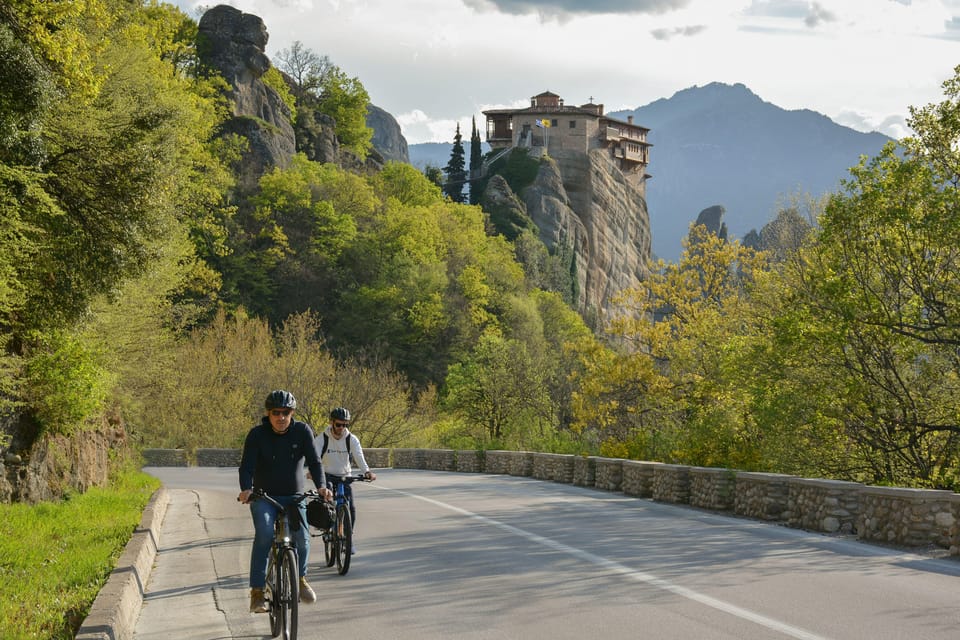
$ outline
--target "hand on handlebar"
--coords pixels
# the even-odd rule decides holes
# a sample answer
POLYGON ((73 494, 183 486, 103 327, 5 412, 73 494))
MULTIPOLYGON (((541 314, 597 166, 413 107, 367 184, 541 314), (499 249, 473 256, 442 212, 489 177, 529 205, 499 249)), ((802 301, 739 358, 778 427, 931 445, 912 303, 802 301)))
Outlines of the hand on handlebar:
POLYGON ((237 497, 237 501, 243 504, 247 504, 250 502, 250 498, 254 490, 251 489, 241 491, 237 497))
POLYGON ((373 481, 376 479, 376 475, 373 471, 368 471, 364 474, 364 478, 369 481, 373 481))

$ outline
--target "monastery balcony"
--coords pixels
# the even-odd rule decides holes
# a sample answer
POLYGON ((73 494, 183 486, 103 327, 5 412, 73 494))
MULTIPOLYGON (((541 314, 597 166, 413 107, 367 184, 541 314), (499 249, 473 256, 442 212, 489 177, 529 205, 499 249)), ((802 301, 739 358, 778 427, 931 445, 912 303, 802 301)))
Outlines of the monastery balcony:
POLYGON ((614 157, 634 162, 645 163, 649 163, 649 157, 646 148, 642 147, 638 149, 633 147, 636 145, 619 145, 613 148, 613 153, 614 157))
POLYGON ((624 130, 610 126, 606 126, 602 132, 602 136, 605 141, 612 142, 617 142, 623 140, 628 140, 643 144, 646 144, 646 137, 643 133, 628 129, 624 130))

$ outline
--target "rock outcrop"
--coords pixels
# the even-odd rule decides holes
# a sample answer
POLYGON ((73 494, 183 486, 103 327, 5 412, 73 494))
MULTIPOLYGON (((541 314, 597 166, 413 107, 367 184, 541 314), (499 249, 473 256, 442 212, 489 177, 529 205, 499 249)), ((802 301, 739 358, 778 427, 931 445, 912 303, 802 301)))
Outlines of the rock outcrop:
POLYGON ((366 123, 373 131, 372 145, 379 152, 384 161, 395 161, 409 163, 408 145, 395 118, 389 113, 381 108, 371 104, 368 108, 366 123))
POLYGON ((126 453, 126 434, 121 425, 105 423, 99 430, 69 436, 56 436, 42 435, 33 443, 18 443, 5 453, 0 461, 0 503, 21 502, 32 504, 60 499, 69 492, 83 492, 90 488, 106 484, 111 467, 111 452, 122 451, 126 453))
MULTIPOLYGON (((606 150, 595 150, 584 153, 573 151, 556 151, 542 158, 537 178, 519 194, 526 213, 535 225, 540 239, 553 251, 564 244, 570 246, 574 254, 578 298, 575 305, 582 314, 609 314, 613 309, 612 298, 623 290, 637 285, 646 277, 651 253, 651 242, 649 218, 642 189, 624 176, 606 150)), ((486 191, 496 190, 495 197, 484 193, 484 198, 510 203, 506 182, 491 179, 486 191)))
POLYGON ((703 225, 713 234, 724 240, 728 240, 728 230, 726 224, 722 219, 726 212, 725 208, 721 205, 714 205, 702 210, 698 215, 694 225, 703 225))
MULTIPOLYGON (((377 171, 388 160, 409 161, 407 143, 394 117, 377 106, 369 105, 366 125, 373 129, 373 148, 365 160, 340 146, 336 136, 336 122, 329 116, 316 111, 302 113, 295 130, 290 110, 274 89, 263 82, 261 77, 272 65, 264 50, 269 36, 262 19, 227 5, 219 5, 208 10, 200 19, 198 34, 198 55, 202 63, 220 73, 230 85, 229 98, 234 108, 234 117, 223 126, 223 133, 244 136, 249 142, 249 149, 244 153, 237 171, 240 193, 249 193, 256 189, 259 178, 274 167, 286 167, 296 152, 301 151, 311 160, 322 163, 334 163, 346 169, 356 171, 377 171)), ((293 87, 293 80, 287 76, 286 81, 293 87)))
POLYGON ((296 152, 296 141, 289 108, 274 89, 264 83, 261 78, 271 65, 264 49, 268 40, 267 28, 260 18, 227 5, 219 5, 207 11, 200 20, 198 30, 198 55, 201 63, 219 72, 231 86, 229 98, 234 106, 234 117, 224 125, 224 133, 242 135, 249 140, 249 148, 243 155, 238 172, 238 183, 241 190, 248 192, 255 189, 260 176, 274 167, 286 167, 296 152))

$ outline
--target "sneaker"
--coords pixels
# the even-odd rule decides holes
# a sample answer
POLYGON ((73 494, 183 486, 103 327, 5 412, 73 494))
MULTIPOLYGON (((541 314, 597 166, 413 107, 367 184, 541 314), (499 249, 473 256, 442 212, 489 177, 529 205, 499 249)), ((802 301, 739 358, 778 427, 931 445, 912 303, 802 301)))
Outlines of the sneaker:
POLYGON ((300 602, 308 604, 316 603, 317 598, 315 592, 307 582, 305 577, 301 577, 299 582, 300 602))
POLYGON ((265 613, 269 610, 264 596, 264 592, 262 588, 252 588, 250 598, 250 613, 265 613))

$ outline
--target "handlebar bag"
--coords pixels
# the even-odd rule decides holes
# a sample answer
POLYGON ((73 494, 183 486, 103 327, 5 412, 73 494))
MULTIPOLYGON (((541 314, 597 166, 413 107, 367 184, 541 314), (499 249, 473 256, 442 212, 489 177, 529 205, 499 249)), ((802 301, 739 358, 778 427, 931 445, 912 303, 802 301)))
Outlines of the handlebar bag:
POLYGON ((309 502, 306 506, 306 512, 307 522, 312 526, 316 528, 325 530, 331 528, 335 521, 335 513, 333 505, 323 500, 317 499, 309 502))

